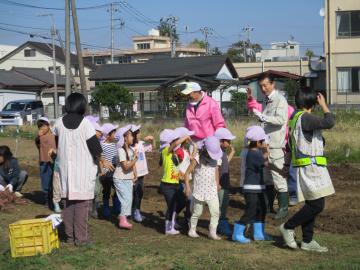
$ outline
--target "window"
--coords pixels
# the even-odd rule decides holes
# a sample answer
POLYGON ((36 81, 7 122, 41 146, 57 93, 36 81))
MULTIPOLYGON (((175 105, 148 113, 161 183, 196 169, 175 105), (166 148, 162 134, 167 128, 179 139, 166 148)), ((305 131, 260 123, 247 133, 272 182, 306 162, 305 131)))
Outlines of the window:
POLYGON ((119 56, 118 58, 117 56, 118 63, 131 63, 131 56, 119 56))
POLYGON ((294 45, 290 45, 290 49, 294 49, 294 45))
MULTIPOLYGON (((61 75, 61 70, 60 66, 56 66, 56 73, 57 75, 61 75)), ((53 73, 53 66, 49 67, 48 66, 48 71, 52 73, 53 73)))
POLYGON ((36 55, 36 50, 34 49, 25 49, 24 52, 24 57, 35 57, 36 55))
POLYGON ((343 38, 360 37, 360 10, 358 11, 340 11, 336 13, 336 27, 337 37, 339 38, 343 38))
POLYGON ((95 58, 95 63, 96 65, 100 65, 105 64, 105 59, 101 58, 97 58, 96 60, 95 58))
POLYGON ((351 67, 347 68, 338 68, 337 71, 337 83, 338 93, 359 93, 360 89, 360 67, 351 67))
POLYGON ((140 43, 138 44, 137 45, 137 49, 142 50, 146 49, 150 49, 150 43, 140 43))

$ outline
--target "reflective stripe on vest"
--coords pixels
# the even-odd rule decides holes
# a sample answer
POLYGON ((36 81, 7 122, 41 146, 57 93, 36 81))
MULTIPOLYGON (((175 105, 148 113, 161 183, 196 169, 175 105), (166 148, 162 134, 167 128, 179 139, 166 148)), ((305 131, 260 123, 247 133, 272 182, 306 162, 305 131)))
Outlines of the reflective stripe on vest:
POLYGON ((290 143, 292 155, 291 164, 292 162, 293 167, 303 167, 308 166, 312 164, 315 164, 319 166, 327 166, 327 161, 326 157, 322 156, 309 157, 311 156, 305 157, 297 158, 296 151, 295 139, 294 134, 297 122, 300 116, 305 112, 302 111, 298 111, 293 117, 290 121, 289 125, 290 131, 290 143))

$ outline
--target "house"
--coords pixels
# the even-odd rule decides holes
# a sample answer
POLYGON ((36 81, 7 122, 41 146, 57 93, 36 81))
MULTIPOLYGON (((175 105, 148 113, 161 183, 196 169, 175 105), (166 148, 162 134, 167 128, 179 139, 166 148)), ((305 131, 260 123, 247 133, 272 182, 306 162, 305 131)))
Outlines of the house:
POLYGON ((326 59, 326 71, 327 91, 328 101, 332 104, 360 104, 360 1, 348 0, 325 0, 324 21, 325 34, 324 39, 326 59))
POLYGON ((271 48, 269 49, 262 49, 261 52, 256 53, 256 61, 260 62, 263 61, 267 62, 274 61, 291 61, 298 60, 300 59, 299 52, 300 51, 298 42, 291 40, 284 42, 272 42, 271 44, 271 48))
POLYGON ((0 70, 0 110, 2 110, 5 105, 9 102, 14 100, 27 99, 39 99, 41 90, 43 86, 41 82, 34 80, 16 72, 12 71, 0 70))
POLYGON ((161 105, 164 101, 168 102, 177 90, 175 86, 184 81, 189 80, 199 82, 211 95, 217 92, 224 82, 237 81, 238 76, 234 67, 229 58, 225 56, 202 56, 200 57, 192 57, 152 59, 145 63, 115 64, 98 66, 96 70, 90 74, 90 80, 94 81, 97 87, 101 84, 110 82, 119 84, 127 88, 134 93, 135 99, 140 111, 145 114, 150 114, 159 110, 161 105))
MULTIPOLYGON (((54 118, 54 101, 53 97, 54 93, 54 89, 53 74, 50 72, 40 68, 13 68, 10 70, 0 70, 0 105, 4 106, 7 102, 20 99, 37 99, 43 101, 45 113, 49 118, 54 118)), ((57 84, 59 100, 59 111, 62 111, 62 107, 65 102, 65 77, 57 74, 57 84)))
MULTIPOLYGON (((39 68, 53 73, 52 44, 31 41, 27 41, 0 59, 0 69, 10 70, 14 67, 35 68, 39 68)), ((57 74, 61 75, 65 75, 65 57, 63 49, 59 46, 55 46, 56 64, 56 70, 57 74)), ((76 83, 79 83, 79 71, 77 57, 75 54, 71 54, 71 69, 76 83)), ((90 72, 95 66, 89 63, 84 63, 84 69, 86 77, 88 76, 90 72)), ((90 89, 92 87, 91 82, 87 79, 87 89, 90 89)))
POLYGON ((16 46, 8 45, 6 45, 0 44, 0 58, 4 57, 6 55, 17 48, 16 46))
MULTIPOLYGON (((149 61, 151 59, 169 57, 171 56, 171 41, 169 37, 165 36, 160 36, 159 30, 152 28, 147 36, 134 36, 132 39, 134 48, 126 50, 114 50, 114 64, 123 63, 141 63, 149 61)), ((101 51, 91 51, 86 49, 83 52, 84 61, 98 65, 107 64, 111 64, 111 50, 101 51)), ((182 57, 203 56, 207 53, 205 49, 177 44, 175 49, 177 57, 182 57)))
POLYGON ((258 101, 262 102, 263 100, 263 95, 260 88, 258 78, 264 73, 270 74, 274 79, 276 87, 276 89, 280 91, 284 96, 288 98, 289 96, 285 88, 285 85, 286 81, 290 80, 294 80, 300 83, 303 77, 296 74, 285 72, 273 70, 267 70, 267 71, 247 76, 243 77, 241 77, 241 80, 248 83, 250 88, 252 89, 253 95, 258 101))

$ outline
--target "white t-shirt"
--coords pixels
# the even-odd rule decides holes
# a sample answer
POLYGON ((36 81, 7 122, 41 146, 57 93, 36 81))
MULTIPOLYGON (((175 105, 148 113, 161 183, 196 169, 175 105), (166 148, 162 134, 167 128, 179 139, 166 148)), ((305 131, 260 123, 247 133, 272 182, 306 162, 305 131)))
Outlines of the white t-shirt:
POLYGON ((122 180, 130 180, 134 179, 134 172, 132 168, 126 171, 123 170, 120 163, 126 161, 132 161, 134 158, 134 152, 130 147, 127 152, 128 154, 128 160, 124 148, 120 148, 118 149, 119 159, 119 164, 117 164, 114 174, 114 178, 116 178, 122 180))

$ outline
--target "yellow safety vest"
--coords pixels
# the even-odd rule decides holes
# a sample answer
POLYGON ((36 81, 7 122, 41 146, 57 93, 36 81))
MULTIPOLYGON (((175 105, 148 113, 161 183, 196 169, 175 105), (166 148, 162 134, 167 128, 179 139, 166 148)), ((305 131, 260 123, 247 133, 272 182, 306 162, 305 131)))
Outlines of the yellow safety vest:
POLYGON ((290 141, 289 139, 291 150, 292 156, 292 160, 291 162, 294 168, 295 167, 304 167, 313 164, 315 164, 319 166, 327 166, 327 161, 326 157, 322 156, 309 156, 298 158, 297 152, 296 141, 294 136, 294 132, 296 127, 297 122, 299 118, 304 112, 305 111, 297 111, 290 121, 289 124, 290 141))

